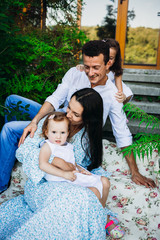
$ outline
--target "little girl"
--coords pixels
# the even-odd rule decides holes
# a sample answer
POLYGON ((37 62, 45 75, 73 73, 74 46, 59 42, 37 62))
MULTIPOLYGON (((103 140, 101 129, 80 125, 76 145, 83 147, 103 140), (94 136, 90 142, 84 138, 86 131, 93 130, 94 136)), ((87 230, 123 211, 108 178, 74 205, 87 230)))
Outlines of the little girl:
MULTIPOLYGON (((108 43, 110 51, 109 53, 110 57, 109 63, 110 61, 110 67, 108 73, 107 71, 108 79, 109 79, 115 84, 118 90, 118 91, 115 96, 118 102, 123 102, 124 104, 131 100, 133 96, 133 94, 131 90, 126 84, 122 82, 122 78, 123 70, 121 64, 121 56, 119 43, 114 39, 109 38, 101 41, 107 42, 108 43)), ((82 71, 84 70, 84 66, 81 64, 80 64, 76 66, 78 70, 82 71)))
POLYGON ((122 61, 121 57, 120 46, 118 42, 114 39, 109 38, 104 40, 102 40, 108 43, 110 51, 110 58, 109 63, 110 61, 110 66, 109 70, 107 74, 109 79, 113 81, 115 84, 118 90, 117 95, 116 93, 116 98, 118 102, 123 102, 124 104, 131 100, 133 96, 131 89, 122 82, 122 77, 123 71, 121 61, 122 61))
MULTIPOLYGON (((72 144, 67 142, 67 138, 69 134, 69 121, 65 113, 61 112, 55 112, 52 114, 48 115, 43 124, 42 129, 42 136, 46 139, 43 144, 40 151, 39 158, 39 166, 42 171, 46 172, 45 176, 44 176, 47 181, 65 181, 81 186, 86 187, 93 191, 93 193, 97 196, 103 207, 106 207, 102 200, 103 192, 103 183, 102 178, 106 178, 108 186, 106 190, 108 195, 109 191, 110 183, 106 177, 97 175, 91 173, 85 169, 79 166, 75 162, 73 148, 72 144)), ((108 216, 107 221, 106 227, 105 227, 107 234, 115 238, 124 236, 124 232, 118 224, 118 219, 112 216, 108 216), (108 229, 111 227, 110 232, 108 229)))
MULTIPOLYGON (((69 134, 69 121, 67 118, 65 113, 59 112, 55 112, 48 116, 44 122, 42 129, 42 136, 46 139, 43 144, 40 151, 39 160, 39 165, 40 169, 46 172, 45 177, 46 181, 65 181, 81 186, 90 188, 96 195, 100 199, 102 198, 103 186, 101 179, 101 176, 96 175, 91 173, 85 169, 79 166, 75 162, 73 148, 72 144, 67 142, 67 138, 69 134), (72 167, 72 171, 70 170, 72 167), (96 188, 96 190, 92 188, 96 188)), ((108 181, 108 186, 109 184, 109 179, 108 181)), ((108 192, 109 190, 109 185, 108 187, 108 192)))

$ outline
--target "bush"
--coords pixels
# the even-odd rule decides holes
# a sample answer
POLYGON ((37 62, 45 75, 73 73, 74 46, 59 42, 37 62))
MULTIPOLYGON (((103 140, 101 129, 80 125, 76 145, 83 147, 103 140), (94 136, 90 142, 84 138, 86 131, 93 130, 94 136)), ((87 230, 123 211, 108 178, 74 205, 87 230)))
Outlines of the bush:
POLYGON ((56 88, 59 82, 61 82, 62 78, 69 68, 76 65, 79 60, 78 56, 81 49, 87 38, 84 33, 77 28, 75 22, 72 24, 68 24, 58 23, 54 26, 43 31, 28 24, 25 28, 20 28, 19 21, 19 17, 26 1, 14 1, 4 0, 4 2, 0 4, 3 5, 0 11, 0 32, 1 36, 0 51, 0 101, 1 105, 0 110, 0 115, 3 115, 3 105, 6 97, 11 94, 17 94, 29 98, 42 104, 46 97, 52 93, 56 88), (13 9, 17 11, 15 15, 11 13, 13 9))

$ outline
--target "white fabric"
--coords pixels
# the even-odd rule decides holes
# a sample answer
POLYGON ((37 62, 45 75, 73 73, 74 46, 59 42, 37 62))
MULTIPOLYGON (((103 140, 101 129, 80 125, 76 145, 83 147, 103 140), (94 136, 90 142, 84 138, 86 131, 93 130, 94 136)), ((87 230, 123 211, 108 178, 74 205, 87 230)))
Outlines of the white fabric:
MULTIPOLYGON (((132 144, 132 136, 128 127, 126 123, 126 116, 122 108, 124 104, 118 102, 115 98, 115 93, 117 92, 117 88, 109 78, 106 83, 107 84, 102 86, 102 85, 94 87, 94 91, 95 89, 101 96, 103 100, 103 109, 104 107, 103 117, 104 125, 108 116, 109 115, 112 126, 113 133, 115 137, 117 144, 118 147, 124 147, 132 144)), ((55 92, 50 96, 46 99, 46 101, 51 103, 54 107, 56 111, 64 102, 64 110, 65 112, 68 105, 68 103, 73 93, 77 91, 78 90, 85 88, 90 88, 91 86, 90 82, 88 78, 85 73, 86 72, 81 72, 74 67, 69 70, 65 75, 62 80, 62 83, 58 85, 58 86, 55 92)))
MULTIPOLYGON (((123 92, 126 96, 126 98, 130 96, 131 96, 130 100, 128 101, 131 101, 133 97, 133 93, 129 87, 122 81, 122 84, 123 92)), ((115 74, 111 71, 107 74, 109 79, 115 84, 115 74)))
MULTIPOLYGON (((102 197, 103 186, 101 180, 101 176, 96 175, 94 174, 90 175, 86 175, 81 173, 75 173, 76 177, 76 180, 74 181, 73 182, 64 178, 53 175, 46 173, 44 177, 47 181, 64 181, 69 182, 76 185, 84 187, 93 187, 97 188, 100 193, 101 199, 102 197)), ((54 157, 58 157, 61 158, 67 162, 71 163, 75 165, 75 160, 74 155, 73 148, 72 144, 68 143, 62 146, 51 143, 49 140, 45 140, 45 141, 49 146, 51 150, 52 160, 54 157)), ((78 170, 77 167, 76 169, 78 170)))

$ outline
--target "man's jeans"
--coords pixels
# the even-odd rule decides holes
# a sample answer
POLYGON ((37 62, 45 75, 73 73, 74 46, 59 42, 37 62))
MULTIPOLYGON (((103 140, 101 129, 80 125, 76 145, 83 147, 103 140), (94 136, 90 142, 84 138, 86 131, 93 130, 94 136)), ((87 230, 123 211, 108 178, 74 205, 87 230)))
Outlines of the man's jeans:
MULTIPOLYGON (((16 117, 12 117, 12 121, 8 122, 7 123, 7 118, 5 115, 5 125, 4 125, 0 134, 0 192, 1 192, 7 189, 10 178, 11 172, 15 162, 15 153, 18 147, 18 143, 21 136, 25 127, 31 122, 29 121, 16 121, 16 117)), ((6 99, 5 106, 8 107, 12 107, 12 103, 17 104, 17 102, 22 101, 21 106, 25 106, 30 103, 29 110, 30 111, 25 111, 25 109, 24 109, 22 114, 26 112, 29 114, 31 119, 35 118, 34 117, 38 112, 41 107, 41 105, 40 104, 28 99, 21 97, 17 95, 11 95, 6 99)))

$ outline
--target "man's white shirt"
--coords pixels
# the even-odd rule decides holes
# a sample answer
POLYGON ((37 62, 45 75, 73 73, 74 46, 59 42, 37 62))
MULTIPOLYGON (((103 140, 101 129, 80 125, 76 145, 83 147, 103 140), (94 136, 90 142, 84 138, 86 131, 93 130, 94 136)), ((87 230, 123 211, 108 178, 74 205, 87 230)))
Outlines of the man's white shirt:
MULTIPOLYGON (((132 136, 126 122, 126 116, 122 108, 124 104, 118 102, 115 97, 116 91, 117 93, 117 89, 116 87, 110 79, 108 79, 105 85, 101 85, 94 87, 94 91, 95 89, 101 96, 103 100, 103 123, 105 124, 107 117, 109 116, 111 122, 113 133, 115 137, 116 141, 118 147, 123 147, 128 146, 132 144, 132 136)), ((64 106, 63 110, 66 111, 68 104, 73 93, 77 91, 78 90, 85 88, 91 88, 91 85, 89 80, 85 73, 86 72, 81 72, 74 67, 69 70, 64 76, 62 80, 62 83, 58 85, 57 89, 53 92, 54 93, 45 100, 50 103, 54 106, 56 112, 63 103, 65 105, 64 106)))

